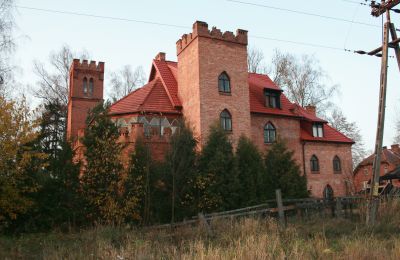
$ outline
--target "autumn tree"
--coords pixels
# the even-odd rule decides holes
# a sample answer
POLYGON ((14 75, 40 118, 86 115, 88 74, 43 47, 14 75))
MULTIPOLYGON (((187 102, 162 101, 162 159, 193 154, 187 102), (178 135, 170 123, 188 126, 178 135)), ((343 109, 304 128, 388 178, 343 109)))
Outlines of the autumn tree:
POLYGON ((336 108, 333 111, 331 115, 328 119, 330 125, 353 140, 355 143, 352 147, 353 169, 349 169, 350 173, 367 155, 366 149, 359 129, 355 122, 349 122, 345 116, 340 110, 336 108))
POLYGON ((215 210, 222 210, 231 209, 237 207, 238 201, 238 185, 237 171, 235 171, 233 149, 227 133, 218 125, 214 125, 210 128, 210 132, 206 144, 202 150, 199 161, 199 174, 196 180, 196 187, 198 196, 196 205, 199 211, 203 211, 207 212, 215 210))
POLYGON ((25 212, 33 205, 33 201, 30 195, 37 190, 38 187, 34 177, 31 174, 42 167, 42 165, 31 163, 35 160, 40 160, 45 156, 38 151, 34 150, 30 144, 36 139, 37 135, 34 129, 37 127, 37 122, 32 120, 32 113, 26 104, 25 99, 17 102, 13 101, 9 101, 0 95, 0 190, 0 226, 7 226, 25 212), (36 168, 32 168, 34 164, 36 168))
POLYGON ((129 94, 129 93, 142 86, 146 81, 145 74, 141 66, 137 67, 133 70, 130 65, 125 65, 122 69, 116 72, 111 73, 111 79, 110 81, 112 89, 111 93, 111 97, 114 102, 129 94))
POLYGON ((268 151, 265 157, 265 172, 267 177, 271 181, 272 187, 270 196, 272 197, 274 193, 275 189, 281 189, 283 197, 288 198, 303 198, 308 197, 308 194, 306 182, 306 177, 302 175, 299 166, 293 157, 294 152, 289 150, 283 140, 279 140, 273 144, 268 151))
POLYGON ((82 177, 82 185, 84 194, 88 201, 92 214, 92 218, 103 223, 120 223, 123 218, 123 213, 121 210, 121 204, 119 198, 119 185, 122 169, 122 165, 120 161, 121 146, 117 141, 119 134, 118 128, 116 126, 107 115, 108 110, 107 105, 99 104, 89 113, 87 120, 87 126, 85 130, 85 135, 82 142, 85 147, 85 156, 84 173, 82 177))

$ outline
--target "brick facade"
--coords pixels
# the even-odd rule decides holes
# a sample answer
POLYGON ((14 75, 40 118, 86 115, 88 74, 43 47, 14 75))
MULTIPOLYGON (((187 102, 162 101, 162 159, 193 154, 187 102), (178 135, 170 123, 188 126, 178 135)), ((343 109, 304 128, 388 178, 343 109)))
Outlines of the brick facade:
MULTIPOLYGON (((176 43, 178 62, 167 61, 164 53, 159 53, 153 61, 149 81, 146 85, 123 98, 110 107, 110 116, 120 129, 120 137, 118 141, 126 145, 122 154, 124 165, 128 162, 129 155, 138 137, 142 138, 149 147, 154 160, 162 160, 169 146, 169 138, 179 126, 179 121, 184 117, 194 131, 195 136, 199 141, 199 150, 205 144, 211 124, 219 123, 222 110, 228 110, 232 119, 232 129, 230 136, 234 147, 241 135, 249 136, 261 152, 265 153, 271 145, 264 143, 264 126, 269 122, 275 127, 276 135, 285 141, 289 149, 294 151, 294 158, 298 163, 302 172, 307 178, 309 191, 313 197, 323 197, 324 189, 329 185, 333 190, 335 197, 351 193, 351 177, 352 171, 351 140, 329 126, 315 115, 315 107, 302 108, 290 102, 284 95, 281 90, 267 75, 247 73, 247 31, 238 29, 235 34, 231 32, 222 32, 214 27, 210 30, 205 22, 195 22, 191 33, 183 35, 176 43), (218 77, 223 72, 227 74, 230 82, 230 92, 219 92, 218 77), (266 107, 266 95, 269 90, 279 94, 279 107, 266 107), (310 173, 310 157, 315 154, 319 160, 320 169, 318 173, 310 173), (316 123, 323 127, 324 137, 313 137, 313 127, 316 123), (337 155, 341 162, 341 172, 334 172, 332 160, 337 155)), ((104 64, 100 62, 98 66, 74 60, 71 70, 71 78, 68 127, 68 137, 72 140, 77 137, 78 129, 84 128, 87 111, 102 99, 104 64), (83 77, 94 78, 95 88, 92 96, 88 97, 82 90, 83 77)))

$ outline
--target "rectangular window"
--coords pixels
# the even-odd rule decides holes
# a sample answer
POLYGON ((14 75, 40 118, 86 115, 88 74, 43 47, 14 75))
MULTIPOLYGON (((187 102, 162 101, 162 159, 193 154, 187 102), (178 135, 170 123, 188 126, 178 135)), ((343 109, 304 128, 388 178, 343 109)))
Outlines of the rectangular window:
POLYGON ((314 123, 313 126, 313 136, 316 137, 321 137, 325 136, 323 134, 323 124, 321 123, 314 123))
POLYGON ((265 93, 265 106, 271 108, 280 108, 280 92, 278 91, 266 90, 265 93))

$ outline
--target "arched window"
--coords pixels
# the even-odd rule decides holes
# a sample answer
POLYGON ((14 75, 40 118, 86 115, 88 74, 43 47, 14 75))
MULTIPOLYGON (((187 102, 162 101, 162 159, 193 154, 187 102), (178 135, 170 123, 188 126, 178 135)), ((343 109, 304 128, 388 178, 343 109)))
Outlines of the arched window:
POLYGON ((94 87, 94 83, 93 78, 90 78, 89 83, 89 95, 92 96, 93 95, 94 87))
POLYGON ((268 122, 264 127, 264 143, 271 143, 275 142, 276 138, 276 130, 272 123, 268 122))
POLYGON ((88 92, 88 84, 86 76, 83 80, 83 92, 86 96, 88 92))
POLYGON ((319 170, 319 163, 318 158, 314 155, 313 155, 310 160, 310 168, 312 172, 318 172, 319 170))
POLYGON ((220 115, 220 121, 222 129, 224 129, 226 131, 232 131, 232 119, 231 115, 228 110, 227 111, 226 109, 222 111, 220 115))
POLYGON ((323 198, 326 200, 332 200, 334 197, 334 192, 331 186, 328 183, 324 189, 323 194, 323 198))
POLYGON ((333 169, 335 173, 337 173, 341 171, 341 162, 339 157, 337 156, 335 156, 333 160, 333 169))
POLYGON ((228 93, 232 92, 231 91, 230 85, 230 81, 229 77, 226 72, 224 72, 220 74, 218 78, 218 86, 219 92, 228 93))

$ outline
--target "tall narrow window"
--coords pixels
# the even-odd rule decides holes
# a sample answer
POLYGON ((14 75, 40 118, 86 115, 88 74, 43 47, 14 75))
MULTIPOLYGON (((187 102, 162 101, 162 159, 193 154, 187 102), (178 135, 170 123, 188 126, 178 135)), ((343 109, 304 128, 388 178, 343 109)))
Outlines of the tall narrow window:
POLYGON ((334 192, 331 186, 328 183, 324 189, 323 194, 323 198, 326 200, 332 200, 334 197, 334 192))
POLYGON ((324 137, 323 130, 323 124, 321 123, 314 123, 313 126, 313 136, 316 137, 324 137))
POLYGON ((276 130, 272 123, 267 123, 264 128, 264 143, 271 143, 275 142, 276 138, 276 130))
POLYGON ((86 96, 88 92, 88 84, 86 76, 83 80, 83 92, 86 96))
POLYGON ((341 162, 339 157, 337 156, 335 156, 333 160, 333 168, 335 173, 339 173, 341 170, 341 162))
POLYGON ((220 115, 220 121, 222 129, 224 129, 226 131, 232 131, 232 119, 231 115, 228 110, 227 111, 226 109, 222 111, 220 115))
POLYGON ((93 78, 90 78, 89 83, 89 89, 88 93, 89 91, 89 96, 92 96, 93 95, 94 87, 94 83, 93 78))
POLYGON ((314 155, 313 155, 310 160, 310 168, 312 172, 318 172, 319 170, 319 162, 318 158, 314 155))
POLYGON ((229 77, 226 72, 224 72, 220 74, 218 78, 218 86, 219 92, 226 93, 230 93, 231 91, 230 85, 230 81, 229 77))
POLYGON ((272 90, 271 90, 267 89, 269 90, 265 90, 265 106, 271 108, 280 108, 280 91, 272 90))

